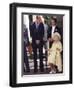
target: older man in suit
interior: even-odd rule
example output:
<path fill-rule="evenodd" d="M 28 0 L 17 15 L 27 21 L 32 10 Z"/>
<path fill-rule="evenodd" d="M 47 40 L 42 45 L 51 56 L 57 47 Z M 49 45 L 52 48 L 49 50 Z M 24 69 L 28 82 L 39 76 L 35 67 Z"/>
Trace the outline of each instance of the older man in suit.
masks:
<path fill-rule="evenodd" d="M 50 44 L 50 48 L 53 40 L 52 39 L 53 33 L 58 32 L 61 36 L 61 42 L 64 42 L 62 41 L 63 35 L 62 37 L 63 31 L 61 31 L 61 30 L 57 25 L 57 19 L 53 17 L 51 19 L 51 26 L 49 26 L 48 32 L 48 36 Z"/>
<path fill-rule="evenodd" d="M 34 72 L 37 72 L 38 71 L 37 64 L 37 50 L 39 50 L 39 54 L 40 64 L 40 71 L 43 72 L 44 71 L 43 64 L 43 42 L 44 30 L 44 26 L 42 22 L 41 21 L 41 17 L 40 16 L 36 16 L 36 21 L 31 24 L 30 28 L 30 32 L 32 39 L 32 44 L 34 56 Z"/>

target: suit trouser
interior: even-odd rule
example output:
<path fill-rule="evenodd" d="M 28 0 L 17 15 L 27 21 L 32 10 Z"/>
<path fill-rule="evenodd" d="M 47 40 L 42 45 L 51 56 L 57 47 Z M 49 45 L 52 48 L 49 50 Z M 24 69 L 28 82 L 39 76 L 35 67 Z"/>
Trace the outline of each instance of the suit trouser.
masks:
<path fill-rule="evenodd" d="M 39 50 L 39 54 L 40 64 L 39 68 L 40 66 L 40 70 L 43 70 L 43 45 L 42 44 L 36 45 L 34 42 L 32 46 L 33 47 L 34 59 L 34 70 L 36 71 L 38 66 L 37 63 L 37 57 L 38 59 L 37 54 L 37 48 Z"/>
<path fill-rule="evenodd" d="M 26 46 L 24 42 L 24 60 L 26 68 L 26 71 L 29 71 L 30 70 L 28 58 L 27 53 Z"/>

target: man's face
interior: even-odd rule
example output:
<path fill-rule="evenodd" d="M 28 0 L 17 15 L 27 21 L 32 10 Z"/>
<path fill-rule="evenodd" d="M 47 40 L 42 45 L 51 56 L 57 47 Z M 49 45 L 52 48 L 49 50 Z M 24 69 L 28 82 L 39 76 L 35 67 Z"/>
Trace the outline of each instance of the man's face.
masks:
<path fill-rule="evenodd" d="M 56 23 L 52 18 L 51 23 L 51 25 L 54 26 L 56 25 Z"/>
<path fill-rule="evenodd" d="M 36 17 L 36 22 L 39 23 L 41 22 L 41 17 L 39 15 L 37 19 Z"/>

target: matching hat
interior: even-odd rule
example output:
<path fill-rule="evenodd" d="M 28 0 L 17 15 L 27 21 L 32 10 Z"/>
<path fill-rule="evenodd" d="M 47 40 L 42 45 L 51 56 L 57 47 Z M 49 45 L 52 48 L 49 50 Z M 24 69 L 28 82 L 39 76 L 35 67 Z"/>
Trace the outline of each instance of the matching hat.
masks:
<path fill-rule="evenodd" d="M 61 35 L 57 32 L 55 32 L 52 37 L 54 39 L 56 35 L 59 39 L 60 41 L 61 39 Z"/>

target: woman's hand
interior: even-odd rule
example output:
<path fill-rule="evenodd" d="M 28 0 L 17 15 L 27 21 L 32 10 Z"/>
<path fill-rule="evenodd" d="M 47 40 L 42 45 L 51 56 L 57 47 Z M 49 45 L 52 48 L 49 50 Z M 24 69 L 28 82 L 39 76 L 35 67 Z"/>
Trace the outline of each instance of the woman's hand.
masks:
<path fill-rule="evenodd" d="M 61 50 L 59 48 L 55 48 L 59 51 Z"/>
<path fill-rule="evenodd" d="M 48 51 L 50 49 L 45 49 L 45 51 Z"/>

